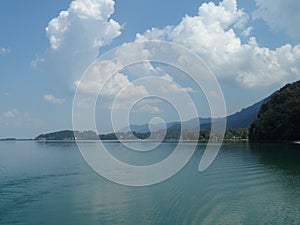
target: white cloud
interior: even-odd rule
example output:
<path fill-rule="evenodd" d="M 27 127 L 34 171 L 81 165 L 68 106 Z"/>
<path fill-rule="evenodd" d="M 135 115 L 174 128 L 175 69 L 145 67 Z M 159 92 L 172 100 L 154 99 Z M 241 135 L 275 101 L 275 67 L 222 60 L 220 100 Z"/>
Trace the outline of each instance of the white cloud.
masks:
<path fill-rule="evenodd" d="M 5 118 L 14 118 L 18 116 L 19 114 L 19 112 L 15 109 L 8 111 L 3 114 Z"/>
<path fill-rule="evenodd" d="M 105 97 L 111 100 L 116 100 L 113 106 L 108 104 L 107 108 L 117 110 L 127 109 L 129 105 L 130 105 L 138 99 L 148 97 L 150 92 L 162 95 L 162 96 L 171 95 L 176 95 L 180 96 L 183 92 L 193 92 L 193 89 L 188 87 L 181 87 L 175 82 L 171 76 L 167 74 L 159 67 L 153 67 L 149 61 L 144 63 L 135 64 L 131 67 L 126 67 L 126 73 L 128 72 L 135 75 L 135 79 L 132 81 L 129 80 L 128 76 L 123 73 L 119 72 L 126 64 L 131 62 L 125 56 L 127 52 L 131 53 L 129 57 L 133 62 L 139 60 L 134 58 L 139 56 L 145 60 L 149 57 L 148 52 L 145 57 L 138 53 L 150 51 L 147 49 L 141 49 L 138 47 L 141 51 L 135 51 L 135 49 L 128 51 L 125 43 L 125 47 L 123 46 L 116 53 L 118 56 L 115 62 L 108 60 L 98 60 L 86 73 L 83 80 L 74 82 L 78 92 L 81 94 Z M 150 76 L 160 78 L 159 83 L 157 79 L 154 80 L 146 78 Z M 133 51 L 137 54 L 132 54 Z"/>
<path fill-rule="evenodd" d="M 31 64 L 33 68 L 39 69 L 58 81 L 58 84 L 69 85 L 74 83 L 74 81 L 80 78 L 86 69 L 96 58 L 99 54 L 99 49 L 108 44 L 115 38 L 121 34 L 121 25 L 110 17 L 114 12 L 114 0 L 73 0 L 70 4 L 68 9 L 59 13 L 59 15 L 51 20 L 45 30 L 51 46 L 41 55 L 36 57 Z"/>
<path fill-rule="evenodd" d="M 163 72 L 160 67 L 151 65 L 147 60 L 156 52 L 140 44 L 135 50 L 128 44 L 124 44 L 116 53 L 116 61 L 100 61 L 99 65 L 95 66 L 86 79 L 80 81 L 79 77 L 90 64 L 99 54 L 99 48 L 110 43 L 115 38 L 120 35 L 121 25 L 110 18 L 114 11 L 114 0 L 73 0 L 67 10 L 61 12 L 59 16 L 50 21 L 47 27 L 46 32 L 50 42 L 50 48 L 41 56 L 32 62 L 33 67 L 44 65 L 48 66 L 48 71 L 51 76 L 58 76 L 59 81 L 66 77 L 71 77 L 67 84 L 72 83 L 79 91 L 88 95 L 98 95 L 101 89 L 102 95 L 113 100 L 123 88 L 127 87 L 118 98 L 122 99 L 113 106 L 117 109 L 122 109 L 137 97 L 145 96 L 149 93 L 159 90 L 160 94 L 168 93 L 174 95 L 183 92 L 193 92 L 192 88 L 176 85 L 171 78 L 164 86 L 160 83 L 134 84 L 130 75 L 134 75 L 138 78 L 148 76 L 156 76 L 167 79 L 169 75 Z M 240 85 L 247 87 L 267 86 L 276 85 L 299 79 L 300 75 L 300 45 L 293 46 L 288 44 L 273 50 L 260 46 L 255 38 L 251 36 L 252 27 L 246 26 L 249 16 L 243 10 L 238 8 L 236 0 L 224 0 L 218 5 L 211 2 L 202 4 L 199 8 L 197 16 L 185 16 L 177 26 L 168 26 L 162 29 L 153 28 L 142 34 L 137 34 L 136 41 L 143 40 L 163 40 L 177 43 L 194 51 L 204 60 L 220 79 L 227 79 L 236 81 Z M 145 63 L 138 64 L 121 71 L 125 64 L 146 59 Z M 243 43 L 237 33 L 240 33 L 249 39 L 247 43 Z M 178 58 L 179 63 L 184 63 L 184 58 Z M 48 100 L 52 101 L 57 98 L 48 96 Z M 82 101 L 81 105 L 88 105 L 86 101 Z M 110 74 L 115 74 L 108 80 Z M 153 113 L 156 108 L 152 108 Z M 145 109 L 149 106 L 144 105 Z"/>
<path fill-rule="evenodd" d="M 248 43 L 242 44 L 241 40 L 236 33 L 236 29 L 242 29 L 242 33 L 246 34 L 250 34 L 252 28 L 247 28 L 243 29 L 243 27 L 249 17 L 243 10 L 237 8 L 237 0 L 224 0 L 218 6 L 211 2 L 202 4 L 199 8 L 198 15 L 193 17 L 189 16 L 185 16 L 177 26 L 168 26 L 163 29 L 152 28 L 143 34 L 137 34 L 136 40 L 164 40 L 174 42 L 184 46 L 194 51 L 203 59 L 219 78 L 234 80 L 241 85 L 246 87 L 269 86 L 276 84 L 282 85 L 284 83 L 293 81 L 300 78 L 300 45 L 293 46 L 287 44 L 274 50 L 259 46 L 254 37 L 249 37 Z"/>
<path fill-rule="evenodd" d="M 51 20 L 46 28 L 46 32 L 49 39 L 52 49 L 57 50 L 69 44 L 70 40 L 74 44 L 74 41 L 80 44 L 77 48 L 87 47 L 92 48 L 98 48 L 110 42 L 114 38 L 120 35 L 120 25 L 110 17 L 114 11 L 114 0 L 75 0 L 71 2 L 68 10 L 60 12 L 59 16 Z"/>
<path fill-rule="evenodd" d="M 135 104 L 132 110 L 132 112 L 137 113 L 142 113 L 159 114 L 164 113 L 164 108 L 163 110 L 162 104 L 165 102 L 161 99 L 159 98 L 155 98 L 151 97 L 153 98 L 147 98 L 143 99 Z"/>
<path fill-rule="evenodd" d="M 0 55 L 2 55 L 10 53 L 10 49 L 9 48 L 1 47 L 0 48 Z"/>
<path fill-rule="evenodd" d="M 137 46 L 137 49 L 131 49 L 127 51 L 128 44 L 124 44 L 117 53 L 117 61 L 105 61 L 94 67 L 94 71 L 90 71 L 88 78 L 80 81 L 79 77 L 90 64 L 99 54 L 99 48 L 109 43 L 116 37 L 120 35 L 121 26 L 115 21 L 111 19 L 114 9 L 114 0 L 73 0 L 67 10 L 60 12 L 59 16 L 51 20 L 46 29 L 47 36 L 50 42 L 50 47 L 45 54 L 36 58 L 32 63 L 33 67 L 38 68 L 42 65 L 46 65 L 48 73 L 52 76 L 58 76 L 61 83 L 66 75 L 70 78 L 72 85 L 83 93 L 91 95 L 97 94 L 102 89 L 101 95 L 113 99 L 125 86 L 126 88 L 118 98 L 124 99 L 116 107 L 123 108 L 130 100 L 134 99 L 138 96 L 143 96 L 147 95 L 147 88 L 143 85 L 135 85 L 129 80 L 128 75 L 119 71 L 125 65 L 129 62 L 139 61 L 148 59 L 151 53 L 148 49 Z M 146 62 L 127 68 L 127 72 L 136 76 L 155 75 L 160 76 L 161 72 L 158 68 L 154 68 L 150 62 Z M 170 91 L 178 92 L 181 90 L 176 85 L 169 87 Z M 54 98 L 47 96 L 47 100 L 53 102 Z M 110 74 L 115 74 L 108 80 Z M 190 91 L 189 88 L 184 91 Z"/>
<path fill-rule="evenodd" d="M 112 110 L 112 101 L 117 98 L 118 100 L 113 108 L 119 110 L 126 109 L 130 102 L 137 98 L 141 96 L 147 96 L 147 92 L 146 88 L 142 85 L 136 85 L 130 82 L 127 76 L 122 73 L 118 72 L 123 66 L 122 64 L 108 60 L 98 60 L 86 73 L 82 80 L 78 80 L 74 83 L 78 93 L 85 97 L 76 103 L 84 107 L 91 107 L 92 102 L 86 101 L 92 96 L 99 96 L 106 99 L 109 103 L 104 107 Z"/>
<path fill-rule="evenodd" d="M 251 32 L 253 31 L 253 27 L 249 26 L 251 27 L 249 27 L 242 32 L 242 35 L 246 36 L 250 36 Z"/>
<path fill-rule="evenodd" d="M 154 106 L 149 104 L 145 104 L 139 107 L 133 112 L 139 112 L 146 113 L 157 114 L 165 112 L 160 108 L 158 106 Z"/>
<path fill-rule="evenodd" d="M 195 91 L 192 88 L 188 87 L 181 87 L 176 83 L 174 81 L 173 77 L 167 74 L 165 74 L 162 78 L 167 80 L 168 81 L 168 85 L 162 85 L 160 88 L 160 89 L 162 92 L 163 93 L 172 93 L 172 94 L 184 92 L 189 93 Z"/>
<path fill-rule="evenodd" d="M 235 27 L 242 28 L 244 24 L 248 19 L 248 17 L 246 13 L 242 10 L 237 8 L 237 1 L 235 0 L 224 0 L 217 6 L 211 2 L 202 4 L 199 8 L 198 14 L 200 19 L 204 24 L 208 24 L 214 26 L 220 26 L 224 29 L 226 29 L 232 26 Z"/>
<path fill-rule="evenodd" d="M 18 128 L 23 128 L 27 129 L 28 128 L 32 128 L 41 127 L 44 123 L 41 119 L 35 118 L 31 116 L 27 112 L 23 113 L 19 112 L 17 109 L 13 109 L 3 113 L 2 116 L 0 114 L 0 124 L 3 126 L 11 128 L 11 127 Z"/>
<path fill-rule="evenodd" d="M 56 104 L 63 104 L 65 101 L 65 99 L 53 97 L 55 96 L 48 94 L 46 95 L 43 96 L 43 97 L 45 101 Z"/>
<path fill-rule="evenodd" d="M 266 21 L 269 26 L 275 31 L 283 31 L 293 37 L 300 37 L 299 23 L 300 19 L 300 7 L 299 0 L 255 0 L 258 8 L 254 13 L 254 18 L 260 18 Z"/>
<path fill-rule="evenodd" d="M 121 95 L 123 98 L 147 93 L 147 91 L 141 86 L 132 85 L 127 76 L 117 71 L 123 67 L 122 64 L 116 63 L 112 61 L 106 60 L 100 60 L 96 63 L 90 69 L 85 75 L 84 79 L 80 81 L 79 80 L 75 81 L 75 86 L 79 92 L 92 95 L 99 95 L 113 98 L 116 97 L 123 88 L 127 87 L 125 91 Z"/>

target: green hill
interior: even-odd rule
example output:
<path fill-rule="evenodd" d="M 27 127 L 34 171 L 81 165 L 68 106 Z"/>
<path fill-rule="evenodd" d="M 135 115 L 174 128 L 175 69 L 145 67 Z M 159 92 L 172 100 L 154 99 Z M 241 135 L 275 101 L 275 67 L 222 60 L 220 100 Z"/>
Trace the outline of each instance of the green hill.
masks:
<path fill-rule="evenodd" d="M 249 139 L 252 141 L 291 141 L 300 140 L 300 80 L 292 84 L 288 84 L 278 91 L 273 94 L 271 98 L 262 105 L 257 117 L 255 121 L 251 125 L 249 132 Z"/>
<path fill-rule="evenodd" d="M 74 139 L 81 140 L 98 140 L 99 138 L 97 134 L 93 131 L 83 131 L 83 132 L 67 130 L 62 130 L 64 131 L 59 131 L 45 134 L 41 134 L 35 138 L 35 140 L 40 141 L 48 141 L 61 140 L 59 141 L 65 140 L 63 141 L 72 140 L 76 140 Z"/>

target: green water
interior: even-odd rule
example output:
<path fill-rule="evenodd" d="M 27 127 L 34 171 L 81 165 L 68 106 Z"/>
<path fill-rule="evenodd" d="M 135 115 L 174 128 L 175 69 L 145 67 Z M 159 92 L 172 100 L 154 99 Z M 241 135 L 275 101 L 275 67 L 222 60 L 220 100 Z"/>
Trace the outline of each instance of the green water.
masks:
<path fill-rule="evenodd" d="M 198 167 L 205 145 L 200 145 L 190 161 L 180 172 L 165 182 L 146 187 L 126 187 L 111 182 L 98 175 L 86 164 L 74 143 L 0 142 L 0 224 L 85 224 L 126 224 L 130 225 L 159 224 L 167 225 L 198 224 L 245 224 L 254 225 L 269 224 L 288 225 L 300 223 L 300 146 L 294 145 L 259 145 L 237 144 L 225 144 L 213 164 L 204 172 L 198 172 Z M 114 155 L 125 161 L 138 161 L 142 163 L 152 163 L 168 156 L 174 147 L 172 143 L 164 143 L 155 151 L 147 153 L 129 153 L 118 143 L 107 143 Z M 92 149 L 94 143 L 86 143 Z"/>

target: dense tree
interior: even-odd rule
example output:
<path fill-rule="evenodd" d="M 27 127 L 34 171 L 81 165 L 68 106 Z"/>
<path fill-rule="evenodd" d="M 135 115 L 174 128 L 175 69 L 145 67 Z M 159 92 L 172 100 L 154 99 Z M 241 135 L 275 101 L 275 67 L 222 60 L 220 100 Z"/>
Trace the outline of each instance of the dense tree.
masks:
<path fill-rule="evenodd" d="M 289 141 L 300 140 L 300 81 L 294 82 L 296 83 L 286 85 L 281 89 L 273 94 L 273 96 L 266 102 L 262 106 L 255 121 L 252 124 L 249 131 L 249 137 L 251 141 Z"/>
<path fill-rule="evenodd" d="M 39 141 L 70 140 L 106 140 L 121 140 L 148 139 L 151 135 L 151 138 L 156 139 L 160 139 L 164 137 L 164 141 L 178 141 L 179 139 L 186 140 L 191 140 L 208 141 L 211 136 L 215 140 L 221 140 L 221 133 L 217 131 L 211 133 L 211 130 L 183 130 L 181 136 L 181 131 L 180 127 L 176 127 L 168 128 L 166 131 L 164 130 L 157 131 L 151 134 L 150 132 L 145 133 L 133 132 L 123 132 L 103 134 L 98 135 L 93 131 L 83 131 L 83 132 L 67 130 L 44 134 L 42 134 L 34 139 Z M 226 131 L 224 139 L 231 140 L 248 139 L 248 128 L 240 128 L 238 129 L 229 129 Z"/>
<path fill-rule="evenodd" d="M 99 139 L 98 134 L 93 131 L 85 131 L 81 132 L 77 131 L 65 130 L 64 131 L 52 132 L 53 133 L 42 134 L 35 138 L 35 140 L 43 141 L 44 140 L 50 141 L 53 140 L 76 140 L 74 139 L 81 140 L 95 140 Z"/>

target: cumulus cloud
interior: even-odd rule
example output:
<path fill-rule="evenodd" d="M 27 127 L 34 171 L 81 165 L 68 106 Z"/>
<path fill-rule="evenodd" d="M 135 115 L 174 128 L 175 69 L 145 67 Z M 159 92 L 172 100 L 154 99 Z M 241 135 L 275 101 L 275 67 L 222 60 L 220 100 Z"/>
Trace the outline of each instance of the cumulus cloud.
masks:
<path fill-rule="evenodd" d="M 42 56 L 38 56 L 32 63 L 35 68 L 46 66 L 51 76 L 57 76 L 60 80 L 69 76 L 68 84 L 72 83 L 79 92 L 89 95 L 101 95 L 108 98 L 113 99 L 123 90 L 122 94 L 118 97 L 122 100 L 113 106 L 117 109 L 122 109 L 137 97 L 148 95 L 154 88 L 163 94 L 168 93 L 173 95 L 183 92 L 193 92 L 192 88 L 175 85 L 169 75 L 162 70 L 159 66 L 155 66 L 147 61 L 154 54 L 156 49 L 152 49 L 138 44 L 134 50 L 130 44 L 123 44 L 116 53 L 116 61 L 102 61 L 90 71 L 87 79 L 79 80 L 79 78 L 90 64 L 99 54 L 102 47 L 108 44 L 115 38 L 121 34 L 121 25 L 111 18 L 114 11 L 114 0 L 73 0 L 67 10 L 62 12 L 55 18 L 50 21 L 46 29 L 50 44 L 49 48 Z M 300 45 L 293 46 L 289 44 L 284 45 L 275 49 L 271 49 L 261 46 L 251 34 L 252 27 L 246 26 L 250 16 L 242 10 L 238 8 L 236 0 L 224 0 L 218 4 L 212 2 L 204 3 L 198 8 L 198 16 L 185 16 L 180 23 L 174 26 L 168 26 L 162 29 L 153 28 L 142 34 L 136 34 L 136 42 L 146 40 L 162 40 L 176 43 L 191 49 L 201 57 L 215 73 L 219 79 L 229 79 L 244 87 L 251 87 L 280 85 L 300 78 Z M 137 76 L 135 78 L 146 76 L 156 76 L 170 80 L 168 84 L 155 83 L 139 84 L 133 83 L 131 75 Z M 121 72 L 125 64 L 145 60 L 145 62 L 133 66 Z M 48 101 L 59 103 L 55 97 L 48 96 Z M 248 40 L 242 42 L 238 34 L 242 34 Z M 178 58 L 178 63 L 186 63 L 182 57 Z M 82 99 L 81 105 L 87 105 L 86 99 Z M 167 57 L 177 57 L 171 54 Z M 144 110 L 149 106 L 144 105 Z M 114 75 L 109 78 L 110 73 Z"/>
<path fill-rule="evenodd" d="M 115 98 L 123 88 L 127 87 L 120 97 L 125 98 L 129 98 L 129 97 L 147 94 L 147 92 L 143 86 L 137 86 L 132 84 L 129 80 L 127 76 L 122 73 L 118 72 L 119 69 L 123 67 L 122 64 L 108 60 L 100 60 L 95 64 L 94 64 L 86 74 L 83 80 L 78 80 L 74 83 L 76 87 L 79 92 L 91 95 L 99 95 L 108 97 Z"/>
<path fill-rule="evenodd" d="M 51 20 L 45 30 L 51 46 L 41 55 L 36 57 L 36 59 L 32 61 L 32 66 L 45 72 L 62 83 L 67 83 L 69 85 L 81 76 L 85 70 L 99 54 L 99 49 L 108 44 L 115 38 L 121 34 L 121 25 L 110 17 L 114 12 L 114 0 L 73 0 L 70 4 L 68 9 L 59 13 L 59 15 Z"/>
<path fill-rule="evenodd" d="M 266 21 L 267 24 L 275 31 L 283 31 L 293 37 L 300 37 L 299 23 L 300 19 L 300 15 L 299 13 L 300 9 L 300 5 L 298 0 L 255 0 L 258 8 L 253 14 L 254 18 L 260 18 Z"/>
<path fill-rule="evenodd" d="M 153 28 L 147 31 L 143 34 L 137 34 L 136 41 L 145 40 L 164 40 L 174 42 L 184 46 L 196 52 L 208 65 L 220 79 L 229 79 L 234 80 L 241 85 L 247 87 L 270 86 L 276 84 L 283 84 L 300 78 L 300 45 L 293 46 L 287 44 L 274 50 L 259 46 L 255 38 L 250 36 L 247 43 L 243 44 L 240 38 L 237 34 L 237 29 L 241 30 L 245 35 L 250 35 L 251 28 L 245 26 L 249 17 L 242 9 L 238 9 L 236 0 L 224 0 L 218 5 L 211 2 L 202 4 L 199 8 L 197 16 L 185 16 L 179 24 L 175 26 L 168 26 L 162 29 Z"/>
<path fill-rule="evenodd" d="M 59 98 L 57 98 L 50 94 L 46 94 L 48 95 L 44 95 L 43 97 L 45 101 L 56 104 L 63 104 L 65 101 L 65 99 Z"/>
<path fill-rule="evenodd" d="M 145 60 L 145 62 L 126 69 L 128 74 L 139 76 L 154 75 L 159 76 L 163 75 L 159 68 L 154 68 L 152 64 L 146 61 L 152 53 L 141 45 L 134 49 L 130 46 L 129 52 L 128 47 L 126 43 L 116 52 L 118 61 L 105 61 L 100 65 L 96 66 L 87 79 L 79 81 L 79 78 L 90 64 L 99 54 L 102 47 L 108 44 L 115 38 L 121 34 L 121 25 L 111 18 L 114 12 L 114 0 L 73 0 L 66 11 L 61 11 L 57 17 L 51 20 L 46 28 L 46 33 L 50 43 L 50 48 L 42 55 L 37 57 L 32 63 L 33 68 L 41 68 L 49 73 L 62 83 L 67 77 L 67 83 L 72 83 L 77 90 L 83 93 L 93 95 L 102 90 L 101 95 L 113 99 L 125 87 L 126 87 L 118 97 L 124 100 L 114 107 L 122 108 L 130 101 L 138 96 L 143 96 L 147 95 L 147 87 L 143 85 L 137 85 L 133 84 L 128 75 L 118 70 L 129 62 Z M 191 91 L 191 89 L 181 89 L 177 86 L 173 85 L 169 87 L 162 87 L 160 88 L 175 93 L 182 91 Z M 56 99 L 54 96 L 48 95 L 43 98 L 51 103 L 62 103 L 61 99 Z M 233 20 L 236 15 L 231 18 L 227 18 L 226 12 L 224 12 L 224 25 L 228 24 L 228 20 Z M 108 80 L 107 74 L 116 73 Z M 228 7 L 235 7 L 231 6 L 224 4 Z M 234 25 L 239 26 L 238 22 Z"/>
<path fill-rule="evenodd" d="M 78 80 L 74 83 L 77 91 L 80 96 L 85 96 L 76 103 L 85 108 L 90 107 L 94 104 L 88 100 L 93 96 L 100 96 L 102 100 L 105 99 L 107 103 L 103 106 L 108 109 L 112 109 L 112 107 L 116 110 L 121 110 L 127 108 L 131 101 L 132 101 L 140 96 L 147 96 L 147 92 L 146 88 L 142 85 L 135 85 L 129 80 L 128 76 L 118 71 L 123 68 L 123 65 L 118 62 L 115 62 L 111 60 L 99 60 L 93 64 L 93 65 L 85 74 L 82 80 Z M 113 100 L 117 98 L 120 99 L 113 107 L 112 104 Z"/>
<path fill-rule="evenodd" d="M 80 93 L 83 94 L 96 96 L 107 97 L 111 100 L 119 99 L 112 105 L 108 104 L 107 108 L 117 110 L 127 109 L 131 103 L 140 98 L 149 96 L 149 92 L 165 95 L 166 93 L 174 95 L 183 92 L 192 92 L 194 89 L 187 87 L 181 87 L 174 82 L 173 78 L 158 66 L 153 66 L 150 61 L 150 57 L 153 52 L 158 52 L 158 49 L 154 49 L 141 43 L 136 45 L 128 44 L 125 43 L 113 52 L 111 57 L 106 57 L 109 59 L 100 59 L 93 64 L 85 74 L 84 79 L 75 81 L 75 86 Z M 152 82 L 151 79 L 146 81 L 142 79 L 151 76 L 159 77 L 169 82 Z"/>
<path fill-rule="evenodd" d="M 114 0 L 75 0 L 71 2 L 68 10 L 60 12 L 59 16 L 51 20 L 46 28 L 46 32 L 49 39 L 52 49 L 57 50 L 71 43 L 77 42 L 80 44 L 77 48 L 86 48 L 84 47 L 96 48 L 100 47 L 108 43 L 120 34 L 120 26 L 117 22 L 109 18 L 114 11 Z"/>

